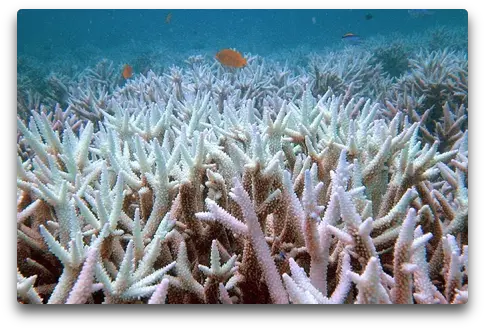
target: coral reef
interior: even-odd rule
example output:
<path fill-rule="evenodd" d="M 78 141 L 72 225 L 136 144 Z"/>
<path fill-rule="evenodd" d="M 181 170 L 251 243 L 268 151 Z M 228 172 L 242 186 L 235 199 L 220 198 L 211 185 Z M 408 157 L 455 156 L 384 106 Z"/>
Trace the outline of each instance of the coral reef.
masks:
<path fill-rule="evenodd" d="M 437 108 L 435 116 L 437 118 L 442 116 L 438 109 L 442 107 L 446 102 L 450 102 L 467 106 L 468 70 L 468 60 L 466 54 L 453 52 L 447 49 L 437 51 L 429 52 L 420 51 L 415 57 L 410 60 L 411 69 L 409 73 L 401 78 L 397 84 L 397 88 L 400 93 L 408 92 L 412 92 L 414 97 L 418 98 L 424 96 L 423 105 L 423 110 L 433 107 Z"/>
<path fill-rule="evenodd" d="M 344 50 L 336 52 L 331 52 L 325 55 L 313 55 L 310 62 L 314 72 L 313 95 L 318 95 L 322 96 L 328 88 L 332 88 L 336 92 L 344 92 L 350 89 L 352 94 L 356 94 L 369 97 L 373 99 L 381 99 L 386 92 L 386 87 L 392 84 L 389 76 L 384 70 L 384 66 L 380 61 L 376 61 L 373 54 L 368 51 L 363 51 L 357 48 L 345 48 Z"/>
<path fill-rule="evenodd" d="M 416 58 L 410 59 L 411 65 L 410 71 L 398 79 L 388 96 L 386 103 L 390 110 L 390 117 L 400 111 L 405 111 L 413 122 L 419 122 L 421 131 L 427 142 L 439 141 L 439 151 L 451 149 L 454 143 L 463 135 L 467 128 L 468 86 L 468 64 L 467 55 L 462 52 L 455 52 L 445 49 L 440 51 L 426 52 L 419 52 Z"/>
<path fill-rule="evenodd" d="M 437 26 L 430 29 L 426 32 L 426 37 L 425 44 L 429 49 L 433 51 L 437 51 L 444 48 L 448 48 L 452 50 L 462 50 L 468 48 L 468 33 L 467 28 L 457 27 L 450 29 L 443 26 Z"/>
<path fill-rule="evenodd" d="M 32 111 L 18 115 L 17 198 L 17 298 L 20 303 L 70 304 L 75 303 L 212 303 L 235 304 L 260 303 L 296 304 L 375 303 L 467 303 L 468 269 L 468 165 L 466 105 L 455 104 L 467 99 L 467 87 L 454 83 L 438 102 L 444 112 L 432 129 L 424 126 L 430 113 L 404 104 L 421 98 L 418 93 L 380 103 L 385 94 L 379 86 L 389 79 L 381 74 L 382 64 L 370 65 L 371 55 L 347 50 L 346 58 L 336 62 L 336 54 L 314 59 L 315 77 L 301 69 L 297 75 L 288 65 L 283 67 L 256 56 L 248 56 L 247 66 L 239 71 L 199 57 L 190 57 L 183 66 L 173 66 L 161 74 L 151 71 L 122 82 L 109 61 L 79 75 L 77 82 L 67 87 L 67 104 L 48 111 L 47 106 L 27 107 Z M 442 83 L 450 83 L 452 73 L 434 63 L 417 67 Z M 441 55 L 454 61 L 458 56 L 454 52 L 427 54 L 426 60 L 438 61 Z M 426 94 L 429 87 L 413 74 L 414 89 Z M 375 101 L 362 96 L 373 94 Z"/>
<path fill-rule="evenodd" d="M 379 62 L 383 65 L 383 70 L 388 73 L 392 77 L 398 77 L 406 72 L 408 68 L 409 64 L 409 52 L 406 48 L 405 43 L 395 42 L 389 45 L 381 45 L 377 46 L 374 50 L 373 57 L 375 62 Z"/>
<path fill-rule="evenodd" d="M 27 55 L 18 58 L 17 101 L 17 300 L 28 304 L 129 303 L 208 303 L 212 304 L 283 303 L 303 304 L 370 303 L 466 304 L 468 295 L 468 221 L 467 40 L 466 31 L 435 28 L 419 36 L 375 37 L 356 47 L 335 47 L 309 54 L 303 47 L 270 56 L 244 54 L 248 64 L 242 69 L 229 68 L 195 53 L 174 54 L 169 48 L 141 47 L 134 42 L 128 46 L 132 57 L 110 55 L 104 60 L 99 49 L 83 49 L 93 60 L 77 60 L 75 65 L 61 58 L 48 58 L 49 66 Z M 127 62 L 134 67 L 134 78 L 122 79 L 121 69 Z"/>

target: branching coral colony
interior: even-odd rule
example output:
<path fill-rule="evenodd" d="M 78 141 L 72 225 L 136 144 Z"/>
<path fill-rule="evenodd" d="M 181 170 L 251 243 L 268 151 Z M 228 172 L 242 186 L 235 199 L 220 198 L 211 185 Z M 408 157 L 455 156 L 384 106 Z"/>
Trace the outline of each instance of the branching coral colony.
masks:
<path fill-rule="evenodd" d="M 98 85 L 99 79 L 85 78 L 84 89 L 71 93 L 67 110 L 48 111 L 45 107 L 32 111 L 28 119 L 18 118 L 17 195 L 17 298 L 20 303 L 218 303 L 229 304 L 256 303 L 385 303 L 454 304 L 467 302 L 468 264 L 467 129 L 461 125 L 466 111 L 454 112 L 454 104 L 446 103 L 439 133 L 426 129 L 421 117 L 409 116 L 409 108 L 390 100 L 383 104 L 347 92 L 314 94 L 315 87 L 304 74 L 295 76 L 286 69 L 268 68 L 260 58 L 250 58 L 247 68 L 235 72 L 206 64 L 201 58 L 191 58 L 186 69 L 174 68 L 165 75 L 142 75 L 111 91 Z"/>

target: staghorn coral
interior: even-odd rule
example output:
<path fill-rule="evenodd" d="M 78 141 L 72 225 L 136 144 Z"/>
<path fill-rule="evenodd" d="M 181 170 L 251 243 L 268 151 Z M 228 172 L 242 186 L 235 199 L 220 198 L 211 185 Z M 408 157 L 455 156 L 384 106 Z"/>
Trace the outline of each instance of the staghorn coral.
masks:
<path fill-rule="evenodd" d="M 419 38 L 383 38 L 362 48 L 325 49 L 307 61 L 308 49 L 300 48 L 265 57 L 247 54 L 247 67 L 236 72 L 202 56 L 189 57 L 185 65 L 157 44 L 143 54 L 134 42 L 115 50 L 114 61 L 86 62 L 83 70 L 62 57 L 41 62 L 18 57 L 17 126 L 17 298 L 21 303 L 289 303 L 467 303 L 468 294 L 468 222 L 467 79 L 466 34 L 461 31 L 438 28 Z M 135 79 L 120 81 L 120 66 L 128 61 L 135 69 Z M 80 53 L 99 60 L 100 49 L 84 49 Z M 412 63 L 405 75 L 407 59 Z M 436 52 L 422 52 L 422 46 Z"/>
<path fill-rule="evenodd" d="M 389 45 L 382 45 L 375 48 L 372 50 L 374 51 L 373 56 L 375 62 L 380 62 L 382 65 L 384 71 L 388 73 L 392 77 L 398 77 L 406 72 L 408 68 L 409 64 L 408 55 L 409 57 L 409 52 L 406 47 L 404 43 L 395 42 Z"/>
<path fill-rule="evenodd" d="M 420 51 L 415 57 L 410 59 L 410 65 L 411 69 L 408 74 L 399 79 L 396 86 L 399 93 L 412 92 L 412 96 L 416 98 L 423 97 L 422 110 L 433 108 L 431 117 L 436 120 L 443 116 L 440 110 L 445 103 L 447 102 L 460 106 L 461 104 L 467 107 L 468 63 L 467 54 L 463 52 L 458 52 L 445 48 L 446 49 L 430 52 Z"/>
<path fill-rule="evenodd" d="M 314 81 L 311 88 L 312 94 L 315 98 L 319 95 L 323 95 L 329 89 L 330 89 L 339 94 L 345 91 L 349 88 L 337 74 L 333 72 L 324 73 L 320 73 L 320 72 L 317 66 L 314 66 Z"/>
<path fill-rule="evenodd" d="M 468 113 L 467 102 L 467 56 L 463 53 L 455 53 L 445 49 L 425 55 L 419 52 L 418 59 L 410 59 L 414 66 L 409 73 L 399 79 L 385 101 L 386 109 L 384 115 L 390 118 L 400 112 L 406 113 L 411 121 L 418 122 L 423 141 L 430 144 L 439 141 L 438 151 L 443 152 L 453 149 L 455 143 L 460 140 L 467 129 L 467 117 Z"/>
<path fill-rule="evenodd" d="M 426 31 L 425 36 L 426 40 L 426 44 L 430 50 L 438 50 L 444 48 L 449 48 L 453 50 L 458 50 L 467 49 L 468 45 L 468 32 L 466 27 L 454 27 L 450 29 L 443 26 L 437 26 Z"/>
<path fill-rule="evenodd" d="M 189 63 L 190 74 L 174 68 L 163 76 L 150 72 L 133 79 L 120 88 L 104 89 L 103 98 L 108 107 L 96 106 L 97 117 L 91 122 L 87 115 L 79 115 L 74 126 L 58 108 L 57 113 L 67 124 L 56 124 L 51 114 L 32 112 L 28 120 L 18 117 L 19 150 L 17 163 L 18 301 L 24 303 L 323 303 L 464 303 L 467 298 L 467 205 L 467 132 L 455 136 L 453 142 L 442 148 L 438 139 L 422 143 L 421 123 L 398 108 L 389 116 L 387 107 L 375 101 L 327 91 L 315 99 L 307 78 L 291 75 L 288 69 L 276 70 L 269 76 L 264 76 L 263 59 L 249 56 L 247 71 L 232 71 L 204 64 L 201 58 Z M 451 134 L 458 119 L 449 114 L 441 130 Z"/>
<path fill-rule="evenodd" d="M 379 61 L 375 61 L 372 52 L 348 47 L 341 51 L 332 51 L 323 55 L 310 55 L 310 67 L 312 67 L 314 76 L 313 87 L 313 95 L 324 94 L 329 86 L 338 93 L 345 92 L 350 89 L 351 95 L 355 96 L 357 95 L 369 97 L 375 99 L 379 99 L 386 94 L 388 86 L 392 83 L 383 66 Z"/>

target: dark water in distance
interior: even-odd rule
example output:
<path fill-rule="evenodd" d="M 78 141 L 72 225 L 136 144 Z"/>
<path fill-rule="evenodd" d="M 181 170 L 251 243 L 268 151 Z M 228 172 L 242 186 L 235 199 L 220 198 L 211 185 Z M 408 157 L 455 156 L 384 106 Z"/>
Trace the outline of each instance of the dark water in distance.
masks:
<path fill-rule="evenodd" d="M 261 54 L 302 46 L 317 48 L 342 43 L 341 37 L 346 33 L 351 32 L 366 38 L 379 35 L 389 36 L 396 32 L 406 36 L 436 26 L 443 26 L 447 29 L 463 28 L 467 29 L 467 12 L 463 10 L 433 10 L 428 14 L 423 12 L 422 17 L 414 17 L 406 10 L 19 10 L 17 32 L 18 40 L 18 56 L 24 55 L 49 57 L 54 54 L 59 55 L 68 50 L 73 51 L 88 46 L 97 48 L 102 51 L 107 51 L 115 47 L 120 49 L 131 44 L 142 45 L 157 45 L 176 51 L 198 50 L 203 54 L 212 54 L 222 48 L 237 48 L 238 50 Z M 171 21 L 167 24 L 166 17 L 171 12 Z"/>

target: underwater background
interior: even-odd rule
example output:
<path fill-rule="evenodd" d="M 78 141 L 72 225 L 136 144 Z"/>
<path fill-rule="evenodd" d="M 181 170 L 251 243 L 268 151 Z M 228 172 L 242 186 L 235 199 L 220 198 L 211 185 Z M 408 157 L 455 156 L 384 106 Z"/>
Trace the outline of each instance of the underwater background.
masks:
<path fill-rule="evenodd" d="M 169 53 L 183 53 L 190 52 L 209 55 L 213 57 L 218 50 L 224 48 L 235 48 L 240 51 L 263 56 L 295 47 L 305 47 L 309 51 L 316 51 L 329 47 L 342 46 L 342 36 L 347 33 L 353 33 L 365 38 L 380 36 L 389 37 L 390 43 L 392 34 L 397 33 L 407 36 L 437 26 L 447 29 L 467 28 L 467 12 L 462 9 L 431 9 L 432 14 L 414 18 L 406 9 L 23 9 L 17 13 L 17 51 L 19 56 L 25 55 L 34 56 L 41 60 L 48 60 L 69 55 L 87 61 L 97 59 L 107 53 L 115 59 L 129 59 L 143 51 L 156 47 L 162 48 Z M 171 15 L 171 19 L 167 23 L 167 15 Z M 158 61 L 163 61 L 167 58 L 159 57 Z M 373 16 L 369 20 L 367 14 Z"/>

